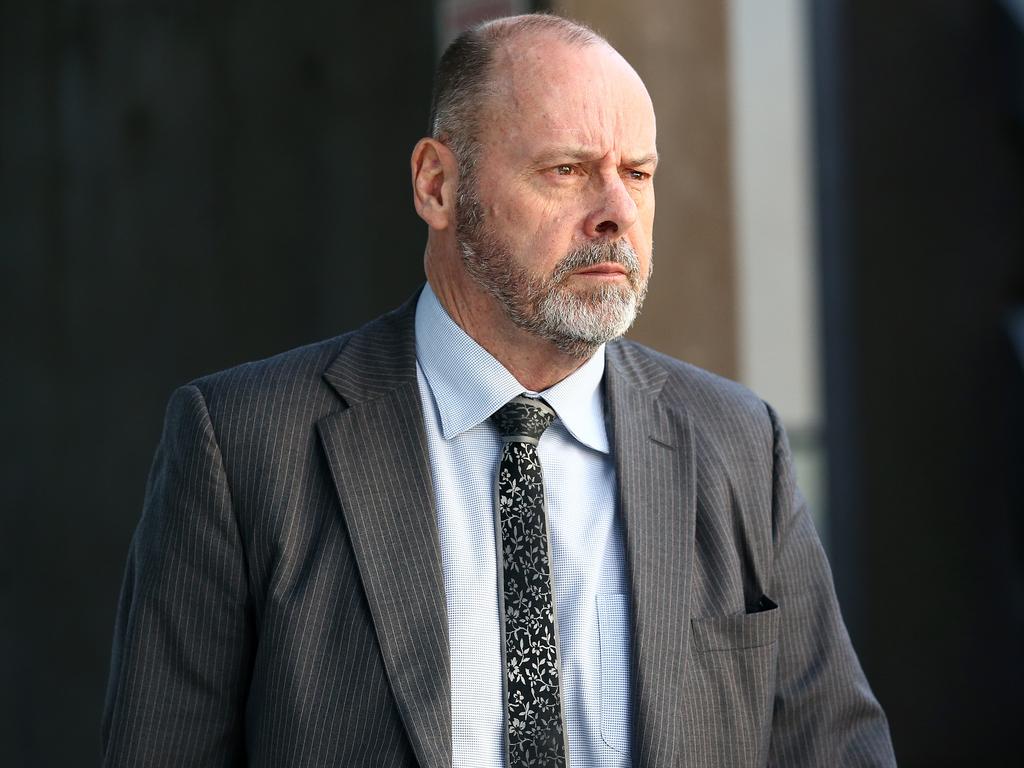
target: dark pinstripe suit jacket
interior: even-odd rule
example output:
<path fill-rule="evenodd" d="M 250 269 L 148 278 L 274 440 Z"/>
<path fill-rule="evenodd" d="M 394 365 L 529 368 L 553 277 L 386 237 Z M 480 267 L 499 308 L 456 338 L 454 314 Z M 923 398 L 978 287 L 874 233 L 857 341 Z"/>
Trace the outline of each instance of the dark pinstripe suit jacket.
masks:
<path fill-rule="evenodd" d="M 103 737 L 107 766 L 448 766 L 451 762 L 450 688 L 445 595 L 414 360 L 412 303 L 351 334 L 207 377 L 174 392 L 137 532 L 132 542 L 117 621 Z M 746 389 L 627 341 L 608 345 L 606 400 L 618 476 L 632 597 L 635 766 L 813 766 L 817 768 L 894 765 L 886 722 L 859 668 L 840 617 L 823 552 L 795 487 L 786 440 L 772 411 Z"/>

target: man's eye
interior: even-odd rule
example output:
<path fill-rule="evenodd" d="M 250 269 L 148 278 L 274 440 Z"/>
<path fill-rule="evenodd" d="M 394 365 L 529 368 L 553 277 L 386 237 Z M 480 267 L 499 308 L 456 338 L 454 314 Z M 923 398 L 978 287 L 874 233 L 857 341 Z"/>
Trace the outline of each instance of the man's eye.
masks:
<path fill-rule="evenodd" d="M 568 176 L 573 174 L 574 170 L 571 165 L 560 165 L 555 167 L 555 171 L 556 175 L 563 176 Z"/>
<path fill-rule="evenodd" d="M 643 171 L 635 170 L 630 170 L 627 174 L 631 180 L 638 181 L 643 181 L 649 178 L 649 174 Z"/>

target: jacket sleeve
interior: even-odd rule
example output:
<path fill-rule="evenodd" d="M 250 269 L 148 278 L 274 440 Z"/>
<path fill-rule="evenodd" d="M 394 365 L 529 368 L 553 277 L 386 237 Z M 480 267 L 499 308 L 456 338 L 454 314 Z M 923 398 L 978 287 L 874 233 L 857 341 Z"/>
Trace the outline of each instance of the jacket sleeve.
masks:
<path fill-rule="evenodd" d="M 779 768 L 838 768 L 896 766 L 887 721 L 864 676 L 840 614 L 830 569 L 804 500 L 796 486 L 788 442 L 775 413 L 769 408 L 774 431 L 773 520 L 775 555 L 771 595 L 781 610 L 777 683 L 770 748 L 769 765 Z"/>
<path fill-rule="evenodd" d="M 174 393 L 168 406 L 163 433 L 150 475 L 142 516 L 131 543 L 117 616 L 103 727 L 104 766 L 234 766 L 244 764 L 244 713 L 254 646 L 254 627 L 242 544 L 221 455 L 204 398 L 197 386 L 185 386 Z"/>

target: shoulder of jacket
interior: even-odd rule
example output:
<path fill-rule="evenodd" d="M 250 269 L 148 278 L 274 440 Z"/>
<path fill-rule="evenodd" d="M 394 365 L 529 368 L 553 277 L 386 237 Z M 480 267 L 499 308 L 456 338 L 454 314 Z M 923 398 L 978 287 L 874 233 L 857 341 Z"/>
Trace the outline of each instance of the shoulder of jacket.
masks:
<path fill-rule="evenodd" d="M 247 425 L 249 429 L 266 429 L 278 419 L 284 418 L 294 423 L 307 422 L 325 412 L 336 397 L 322 377 L 325 368 L 351 338 L 352 332 L 343 335 L 305 345 L 262 359 L 247 362 L 194 379 L 187 385 L 199 391 L 217 433 L 223 433 L 228 424 Z"/>

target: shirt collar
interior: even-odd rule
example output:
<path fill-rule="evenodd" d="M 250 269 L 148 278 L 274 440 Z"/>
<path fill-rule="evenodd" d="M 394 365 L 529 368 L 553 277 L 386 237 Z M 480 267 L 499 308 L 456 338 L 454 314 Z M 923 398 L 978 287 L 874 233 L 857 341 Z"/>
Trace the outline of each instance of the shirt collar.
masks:
<path fill-rule="evenodd" d="M 416 307 L 415 328 L 417 361 L 431 391 L 440 415 L 442 436 L 449 440 L 482 422 L 515 396 L 524 393 L 543 397 L 572 436 L 581 443 L 602 453 L 609 453 L 602 394 L 600 385 L 605 366 L 605 350 L 602 344 L 590 359 L 569 376 L 543 392 L 535 393 L 528 390 L 496 359 L 460 328 L 445 311 L 428 283 L 421 293 Z"/>

